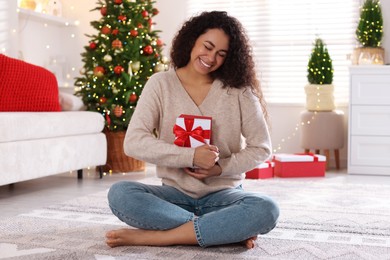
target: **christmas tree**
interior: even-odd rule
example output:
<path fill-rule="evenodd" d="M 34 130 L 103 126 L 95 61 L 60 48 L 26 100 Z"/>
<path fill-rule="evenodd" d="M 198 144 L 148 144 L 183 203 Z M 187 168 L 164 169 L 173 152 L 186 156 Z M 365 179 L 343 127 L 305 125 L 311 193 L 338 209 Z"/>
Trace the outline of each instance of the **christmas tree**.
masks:
<path fill-rule="evenodd" d="M 75 82 L 77 89 L 75 94 L 81 97 L 88 110 L 100 112 L 106 118 L 106 128 L 111 131 L 122 131 L 126 130 L 144 86 L 146 82 L 153 73 L 166 70 L 168 66 L 166 57 L 161 55 L 163 44 L 157 34 L 161 31 L 153 30 L 153 17 L 158 14 L 158 10 L 153 7 L 154 1 L 146 0 L 97 0 L 97 7 L 90 11 L 100 11 L 101 17 L 98 21 L 92 21 L 91 25 L 98 31 L 93 35 L 87 35 L 90 39 L 88 45 L 84 47 L 85 51 L 81 54 L 84 65 L 80 72 L 82 76 L 77 78 Z"/>
<path fill-rule="evenodd" d="M 332 84 L 333 78 L 333 73 L 332 60 L 324 43 L 319 37 L 315 41 L 313 50 L 312 51 L 311 56 L 308 63 L 308 80 L 310 84 Z"/>
<path fill-rule="evenodd" d="M 366 0 L 361 8 L 359 24 L 356 30 L 356 35 L 359 42 L 365 47 L 380 47 L 383 33 L 383 21 L 381 8 L 379 0 Z"/>

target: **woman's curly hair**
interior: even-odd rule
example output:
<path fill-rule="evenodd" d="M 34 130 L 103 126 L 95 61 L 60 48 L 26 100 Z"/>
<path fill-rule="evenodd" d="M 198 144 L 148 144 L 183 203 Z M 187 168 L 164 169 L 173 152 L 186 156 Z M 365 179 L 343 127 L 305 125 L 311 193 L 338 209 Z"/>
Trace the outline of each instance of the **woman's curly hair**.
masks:
<path fill-rule="evenodd" d="M 266 109 L 266 105 L 260 85 L 256 75 L 255 64 L 252 54 L 252 50 L 245 30 L 240 22 L 236 18 L 229 16 L 225 11 L 213 11 L 209 12 L 203 12 L 199 15 L 191 18 L 183 24 L 182 28 L 177 33 L 173 40 L 170 56 L 172 67 L 179 68 L 186 66 L 190 60 L 191 52 L 198 37 L 210 29 L 222 29 L 229 37 L 229 49 L 224 62 L 221 67 L 211 73 L 212 78 L 221 80 L 225 86 L 236 88 L 245 88 L 249 87 L 259 99 L 266 119 L 268 122 L 268 114 Z"/>

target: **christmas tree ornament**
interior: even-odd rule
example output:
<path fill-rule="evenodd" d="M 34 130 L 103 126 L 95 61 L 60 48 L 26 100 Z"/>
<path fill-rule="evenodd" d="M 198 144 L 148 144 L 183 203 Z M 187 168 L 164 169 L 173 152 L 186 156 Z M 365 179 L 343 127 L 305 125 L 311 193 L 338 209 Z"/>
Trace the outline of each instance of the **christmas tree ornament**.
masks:
<path fill-rule="evenodd" d="M 117 36 L 119 32 L 119 30 L 117 29 L 113 29 L 111 33 L 113 36 Z"/>
<path fill-rule="evenodd" d="M 161 63 L 160 63 L 156 64 L 156 65 L 154 69 L 154 72 L 158 72 L 165 71 L 165 65 Z"/>
<path fill-rule="evenodd" d="M 92 42 L 89 44 L 89 48 L 92 50 L 95 50 L 97 46 L 98 45 L 94 42 Z"/>
<path fill-rule="evenodd" d="M 122 47 L 122 42 L 118 39 L 116 39 L 112 41 L 112 48 L 115 49 L 121 49 Z"/>
<path fill-rule="evenodd" d="M 161 59 L 162 63 L 167 64 L 169 61 L 168 57 L 164 55 L 164 57 L 163 55 Z"/>
<path fill-rule="evenodd" d="M 117 117 L 121 117 L 123 113 L 123 107 L 118 105 L 116 107 L 115 105 L 114 111 L 114 115 Z"/>
<path fill-rule="evenodd" d="M 99 103 L 101 104 L 105 104 L 107 102 L 107 98 L 103 96 L 104 97 L 100 97 L 99 99 Z"/>
<path fill-rule="evenodd" d="M 107 62 L 111 62 L 112 60 L 112 56 L 111 56 L 108 54 L 106 54 L 103 58 L 104 61 Z"/>
<path fill-rule="evenodd" d="M 101 33 L 106 35 L 111 33 L 111 28 L 107 26 L 103 26 L 101 30 Z"/>
<path fill-rule="evenodd" d="M 118 17 L 118 21 L 121 22 L 125 22 L 127 19 L 127 17 L 123 15 L 119 15 Z"/>
<path fill-rule="evenodd" d="M 123 2 L 123 0 L 114 0 L 114 3 L 117 5 L 121 5 Z"/>
<path fill-rule="evenodd" d="M 143 52 L 148 55 L 151 55 L 153 53 L 153 49 L 151 45 L 148 45 L 143 48 Z"/>
<path fill-rule="evenodd" d="M 163 42 L 161 39 L 157 39 L 156 43 L 158 47 L 159 46 L 163 46 L 164 43 Z"/>
<path fill-rule="evenodd" d="M 107 7 L 105 6 L 103 6 L 100 10 L 101 15 L 106 16 L 107 14 Z"/>
<path fill-rule="evenodd" d="M 129 97 L 129 102 L 132 104 L 136 102 L 138 98 L 138 96 L 133 92 Z"/>
<path fill-rule="evenodd" d="M 93 73 L 95 76 L 100 78 L 104 76 L 105 72 L 105 70 L 102 66 L 98 66 L 94 68 Z"/>
<path fill-rule="evenodd" d="M 120 75 L 124 70 L 124 68 L 122 66 L 118 65 L 114 67 L 114 73 L 118 75 Z"/>
<path fill-rule="evenodd" d="M 139 71 L 140 67 L 140 61 L 134 61 L 136 62 L 132 62 L 131 65 L 132 70 L 135 72 Z"/>
<path fill-rule="evenodd" d="M 138 31 L 134 29 L 130 31 L 130 34 L 132 37 L 136 37 L 138 35 Z"/>
<path fill-rule="evenodd" d="M 160 11 L 156 8 L 153 8 L 152 10 L 153 16 L 157 15 L 159 12 Z"/>
<path fill-rule="evenodd" d="M 142 16 L 146 19 L 150 18 L 149 17 L 149 13 L 145 10 L 144 9 L 141 13 Z"/>

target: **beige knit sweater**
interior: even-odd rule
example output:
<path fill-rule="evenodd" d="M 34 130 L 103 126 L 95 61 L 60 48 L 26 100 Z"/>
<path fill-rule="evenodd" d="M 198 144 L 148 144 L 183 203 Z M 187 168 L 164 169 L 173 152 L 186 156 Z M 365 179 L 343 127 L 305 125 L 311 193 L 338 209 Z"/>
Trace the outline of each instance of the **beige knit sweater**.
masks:
<path fill-rule="evenodd" d="M 156 73 L 150 78 L 145 86 L 129 125 L 126 135 L 124 145 L 125 153 L 129 156 L 157 165 L 157 176 L 161 178 L 163 183 L 174 187 L 194 198 L 199 198 L 210 193 L 226 188 L 235 187 L 239 185 L 244 177 L 244 173 L 269 158 L 271 153 L 271 144 L 269 134 L 258 99 L 249 90 L 230 88 L 222 88 L 222 82 L 215 79 L 207 96 L 201 105 L 197 106 L 185 90 L 177 76 L 174 69 L 164 72 Z M 211 177 L 202 181 L 194 178 L 185 173 L 182 168 L 192 166 L 195 148 L 179 147 L 173 144 L 175 137 L 173 133 L 173 127 L 177 117 L 181 114 L 186 114 L 212 117 L 212 130 L 211 143 L 219 148 L 220 158 L 218 162 L 222 169 L 222 175 L 215 177 Z M 154 137 L 152 133 L 155 127 L 159 134 L 158 138 Z"/>

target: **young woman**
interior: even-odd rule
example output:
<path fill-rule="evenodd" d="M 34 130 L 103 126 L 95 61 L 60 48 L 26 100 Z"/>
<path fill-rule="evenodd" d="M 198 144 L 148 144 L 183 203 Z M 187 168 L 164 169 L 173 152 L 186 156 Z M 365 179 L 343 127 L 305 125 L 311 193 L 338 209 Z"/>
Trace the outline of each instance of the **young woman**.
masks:
<path fill-rule="evenodd" d="M 245 192 L 241 185 L 245 173 L 271 156 L 271 143 L 265 118 L 266 112 L 260 87 L 255 74 L 255 67 L 247 37 L 239 21 L 223 12 L 204 12 L 188 20 L 179 31 L 173 41 L 171 52 L 172 70 L 155 74 L 147 82 L 127 130 L 124 146 L 127 155 L 156 165 L 157 176 L 162 179 L 163 186 L 146 185 L 136 182 L 120 182 L 113 185 L 108 194 L 109 205 L 112 211 L 120 220 L 137 229 L 124 229 L 109 231 L 106 235 L 106 243 L 112 247 L 127 245 L 140 245 L 163 246 L 184 244 L 204 247 L 241 242 L 248 248 L 253 248 L 258 234 L 266 234 L 275 227 L 279 214 L 279 209 L 272 199 L 264 195 Z M 180 114 L 185 114 L 212 117 L 212 129 L 211 144 L 194 148 L 180 147 L 173 144 L 175 137 L 172 130 L 176 119 Z M 157 138 L 153 135 L 155 128 L 159 134 Z"/>

